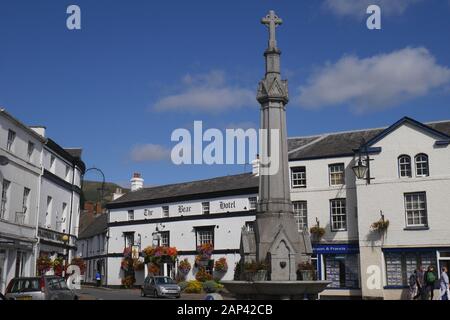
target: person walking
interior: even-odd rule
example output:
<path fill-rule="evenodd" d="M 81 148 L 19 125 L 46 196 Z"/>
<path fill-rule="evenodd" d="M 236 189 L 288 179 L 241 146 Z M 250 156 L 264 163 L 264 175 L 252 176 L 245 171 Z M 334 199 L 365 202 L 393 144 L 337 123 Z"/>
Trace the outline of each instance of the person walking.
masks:
<path fill-rule="evenodd" d="M 97 287 L 100 287 L 101 283 L 101 275 L 99 271 L 97 271 L 96 274 L 95 279 L 96 277 L 96 283 Z"/>
<path fill-rule="evenodd" d="M 448 270 L 446 267 L 442 267 L 441 270 L 442 271 L 440 279 L 440 300 L 448 300 L 450 299 L 449 294 L 449 283 Z"/>
<path fill-rule="evenodd" d="M 410 275 L 409 280 L 409 296 L 410 300 L 415 300 L 415 298 L 417 295 L 418 290 L 417 279 L 417 270 L 413 270 L 415 271 Z"/>
<path fill-rule="evenodd" d="M 415 298 L 414 296 L 414 300 L 420 298 L 420 300 L 426 300 L 425 284 L 424 277 L 424 270 L 423 266 L 420 265 L 417 269 L 416 272 L 417 292 Z"/>
<path fill-rule="evenodd" d="M 429 300 L 427 299 L 433 300 L 434 298 L 434 291 L 436 283 L 437 277 L 436 273 L 433 266 L 430 265 L 427 270 L 424 276 L 425 284 L 426 299 Z"/>

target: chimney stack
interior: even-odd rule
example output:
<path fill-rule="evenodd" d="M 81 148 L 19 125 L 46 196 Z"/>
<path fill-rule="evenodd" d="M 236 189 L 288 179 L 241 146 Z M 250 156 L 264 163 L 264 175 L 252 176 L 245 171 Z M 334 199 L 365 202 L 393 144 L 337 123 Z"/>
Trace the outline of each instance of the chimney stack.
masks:
<path fill-rule="evenodd" d="M 139 190 L 143 188 L 144 184 L 144 179 L 142 178 L 140 173 L 134 173 L 133 176 L 134 177 L 130 180 L 131 184 L 131 191 L 134 192 Z"/>
<path fill-rule="evenodd" d="M 120 188 L 116 188 L 116 191 L 113 193 L 112 198 L 113 201 L 119 198 L 124 195 L 123 190 Z"/>

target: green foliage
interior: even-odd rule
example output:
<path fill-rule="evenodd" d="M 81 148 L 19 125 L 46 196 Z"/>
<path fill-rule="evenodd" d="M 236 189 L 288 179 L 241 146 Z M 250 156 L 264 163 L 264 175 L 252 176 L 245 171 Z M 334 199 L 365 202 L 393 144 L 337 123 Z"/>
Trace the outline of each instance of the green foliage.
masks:
<path fill-rule="evenodd" d="M 218 283 L 219 282 L 209 280 L 203 283 L 203 290 L 207 293 L 212 293 L 221 292 L 223 289 L 224 288 L 222 284 Z"/>
<path fill-rule="evenodd" d="M 180 286 L 180 287 L 182 291 L 186 291 L 185 290 L 187 287 L 189 283 L 186 281 L 182 281 L 177 284 Z"/>
<path fill-rule="evenodd" d="M 185 289 L 184 292 L 189 293 L 201 293 L 203 288 L 202 283 L 196 280 L 192 280 L 194 281 L 189 281 L 188 284 Z"/>

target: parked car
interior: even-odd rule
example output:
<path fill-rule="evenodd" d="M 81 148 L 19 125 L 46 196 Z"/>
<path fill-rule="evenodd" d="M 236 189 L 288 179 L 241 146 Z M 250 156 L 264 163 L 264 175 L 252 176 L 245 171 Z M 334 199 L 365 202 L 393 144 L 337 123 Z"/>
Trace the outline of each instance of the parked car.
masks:
<path fill-rule="evenodd" d="M 5 294 L 6 299 L 11 300 L 78 300 L 78 296 L 73 291 L 69 289 L 64 278 L 56 276 L 43 276 L 41 277 L 21 277 L 12 279 L 7 288 Z"/>
<path fill-rule="evenodd" d="M 176 284 L 174 280 L 169 277 L 159 276 L 148 276 L 144 281 L 144 283 L 141 289 L 141 296 L 144 297 L 148 295 L 155 297 L 171 297 L 180 298 L 181 292 L 181 288 Z"/>

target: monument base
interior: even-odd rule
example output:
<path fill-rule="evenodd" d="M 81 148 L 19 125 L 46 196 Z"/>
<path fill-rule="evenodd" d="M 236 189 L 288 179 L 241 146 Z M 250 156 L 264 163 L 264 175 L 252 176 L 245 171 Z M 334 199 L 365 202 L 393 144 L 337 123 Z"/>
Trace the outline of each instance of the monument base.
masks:
<path fill-rule="evenodd" d="M 259 281 L 255 282 L 239 281 L 223 281 L 222 283 L 226 289 L 238 299 L 251 300 L 315 300 L 319 298 L 319 294 L 332 282 L 326 281 Z"/>

